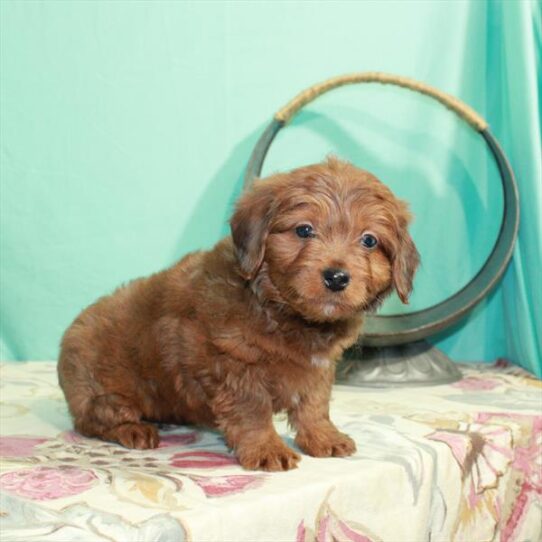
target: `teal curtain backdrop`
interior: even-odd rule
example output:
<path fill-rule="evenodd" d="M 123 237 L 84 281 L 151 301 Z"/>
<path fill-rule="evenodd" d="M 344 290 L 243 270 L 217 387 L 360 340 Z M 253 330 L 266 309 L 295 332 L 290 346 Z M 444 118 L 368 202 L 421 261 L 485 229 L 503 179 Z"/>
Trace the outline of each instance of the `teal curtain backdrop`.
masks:
<path fill-rule="evenodd" d="M 489 361 L 503 355 L 541 376 L 542 291 L 540 85 L 541 5 L 534 1 L 370 1 L 198 2 L 124 1 L 120 2 L 1 0 L 1 33 L 1 357 L 6 360 L 55 359 L 62 333 L 82 308 L 122 283 L 164 268 L 191 250 L 209 247 L 228 232 L 227 218 L 241 189 L 243 171 L 253 146 L 272 114 L 299 91 L 331 76 L 358 71 L 382 71 L 416 78 L 461 98 L 485 117 L 506 151 L 517 176 L 521 201 L 521 228 L 513 260 L 499 286 L 459 325 L 432 340 L 457 361 Z M 497 234 L 503 207 L 498 174 L 481 138 L 460 120 L 437 103 L 405 90 L 375 85 L 360 85 L 334 91 L 309 105 L 275 141 L 266 162 L 264 174 L 322 160 L 330 151 L 374 172 L 400 196 L 409 201 L 416 218 L 411 230 L 424 260 L 410 308 L 423 308 L 441 300 L 463 286 L 484 263 Z M 405 310 L 395 297 L 382 309 L 388 313 Z"/>

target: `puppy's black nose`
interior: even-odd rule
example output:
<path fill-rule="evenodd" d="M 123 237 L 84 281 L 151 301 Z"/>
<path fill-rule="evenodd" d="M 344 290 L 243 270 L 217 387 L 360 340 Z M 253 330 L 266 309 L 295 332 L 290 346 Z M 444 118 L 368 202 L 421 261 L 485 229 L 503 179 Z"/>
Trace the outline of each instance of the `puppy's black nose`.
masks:
<path fill-rule="evenodd" d="M 327 288 L 333 291 L 339 291 L 344 290 L 347 286 L 350 279 L 350 275 L 345 270 L 333 268 L 329 268 L 324 270 L 322 274 L 324 283 Z"/>

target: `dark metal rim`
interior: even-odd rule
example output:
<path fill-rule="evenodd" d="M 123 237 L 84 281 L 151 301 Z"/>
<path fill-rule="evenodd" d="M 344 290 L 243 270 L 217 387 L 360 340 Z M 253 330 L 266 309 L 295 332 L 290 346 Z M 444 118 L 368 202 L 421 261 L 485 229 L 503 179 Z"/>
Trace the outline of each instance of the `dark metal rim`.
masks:
<path fill-rule="evenodd" d="M 448 328 L 462 318 L 491 291 L 502 276 L 511 258 L 519 226 L 519 200 L 514 174 L 504 153 L 496 140 L 487 128 L 479 131 L 496 162 L 501 177 L 503 193 L 503 217 L 497 239 L 489 256 L 479 271 L 469 283 L 456 293 L 443 301 L 428 308 L 407 314 L 383 316 L 367 315 L 361 342 L 368 346 L 381 346 L 399 344 L 422 339 Z M 278 132 L 284 127 L 285 123 L 274 118 L 262 134 L 251 155 L 244 177 L 244 189 L 248 188 L 261 172 L 264 160 L 270 146 Z"/>

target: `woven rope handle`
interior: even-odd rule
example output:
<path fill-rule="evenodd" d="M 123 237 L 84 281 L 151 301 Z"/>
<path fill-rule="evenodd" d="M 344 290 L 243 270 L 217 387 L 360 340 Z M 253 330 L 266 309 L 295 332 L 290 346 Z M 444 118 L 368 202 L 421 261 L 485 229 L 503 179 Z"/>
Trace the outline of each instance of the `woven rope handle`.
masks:
<path fill-rule="evenodd" d="M 357 83 L 379 83 L 400 86 L 431 97 L 435 99 L 456 113 L 478 131 L 486 129 L 488 125 L 484 119 L 470 107 L 454 97 L 423 83 L 405 77 L 376 72 L 365 72 L 339 76 L 317 84 L 303 91 L 275 114 L 275 119 L 284 123 L 289 122 L 298 111 L 321 95 L 337 87 Z"/>

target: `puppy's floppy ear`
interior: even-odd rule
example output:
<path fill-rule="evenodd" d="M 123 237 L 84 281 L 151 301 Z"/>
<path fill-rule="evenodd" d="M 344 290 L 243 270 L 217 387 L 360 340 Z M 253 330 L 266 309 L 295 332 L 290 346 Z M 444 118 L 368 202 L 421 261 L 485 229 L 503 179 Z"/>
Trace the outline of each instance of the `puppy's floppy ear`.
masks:
<path fill-rule="evenodd" d="M 420 259 L 419 254 L 410 235 L 407 230 L 407 224 L 410 216 L 406 215 L 405 220 L 401 221 L 402 225 L 398 238 L 398 246 L 393 260 L 392 269 L 392 278 L 395 289 L 399 297 L 404 304 L 408 304 L 408 299 L 412 291 L 412 286 L 414 275 L 419 264 Z"/>
<path fill-rule="evenodd" d="M 236 254 L 244 278 L 249 279 L 254 277 L 262 264 L 265 252 L 265 245 L 269 230 L 270 222 L 274 212 L 275 202 L 273 186 L 269 181 L 256 181 L 256 185 L 239 199 L 234 213 L 230 221 L 231 231 Z"/>

